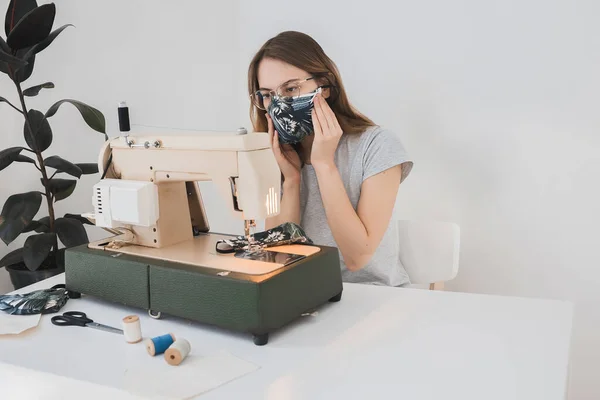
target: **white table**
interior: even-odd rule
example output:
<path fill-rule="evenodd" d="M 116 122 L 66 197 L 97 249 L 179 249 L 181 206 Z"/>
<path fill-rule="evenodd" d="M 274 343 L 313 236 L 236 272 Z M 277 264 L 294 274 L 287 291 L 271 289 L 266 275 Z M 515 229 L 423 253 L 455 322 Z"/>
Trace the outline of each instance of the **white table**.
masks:
<path fill-rule="evenodd" d="M 150 335 L 173 332 L 191 341 L 195 355 L 223 348 L 238 357 L 261 366 L 259 370 L 205 394 L 201 399 L 375 399 L 379 398 L 477 400 L 564 400 L 567 389 L 572 310 L 570 303 L 556 301 L 345 284 L 342 302 L 325 305 L 316 316 L 304 317 L 271 337 L 267 346 L 254 346 L 251 336 L 233 333 L 174 318 L 153 320 L 142 311 L 87 297 L 69 301 L 62 311 L 82 310 L 97 322 L 119 327 L 122 317 L 134 313 L 141 316 L 143 331 Z M 43 316 L 38 327 L 19 336 L 0 338 L 0 380 L 0 398 L 7 388 L 25 397 L 36 383 L 44 385 L 49 399 L 56 388 L 70 389 L 75 393 L 83 387 L 91 387 L 97 398 L 136 398 L 113 389 L 122 378 L 127 349 L 121 336 L 88 328 L 52 326 L 49 316 Z M 64 376 L 23 377 L 20 367 Z M 64 281 L 64 275 L 60 275 L 26 289 L 46 288 Z M 32 382 L 29 387 L 21 385 L 24 381 Z"/>

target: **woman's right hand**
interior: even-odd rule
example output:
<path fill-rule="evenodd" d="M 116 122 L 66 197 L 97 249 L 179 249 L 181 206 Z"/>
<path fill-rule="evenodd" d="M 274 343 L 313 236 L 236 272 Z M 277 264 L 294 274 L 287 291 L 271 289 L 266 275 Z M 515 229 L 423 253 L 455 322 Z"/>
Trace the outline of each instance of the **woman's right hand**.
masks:
<path fill-rule="evenodd" d="M 272 121 L 268 113 L 266 116 L 268 124 L 268 132 L 271 138 L 271 145 L 278 164 L 286 182 L 300 182 L 300 172 L 302 163 L 296 150 L 290 144 L 280 144 L 278 134 L 274 129 Z"/>

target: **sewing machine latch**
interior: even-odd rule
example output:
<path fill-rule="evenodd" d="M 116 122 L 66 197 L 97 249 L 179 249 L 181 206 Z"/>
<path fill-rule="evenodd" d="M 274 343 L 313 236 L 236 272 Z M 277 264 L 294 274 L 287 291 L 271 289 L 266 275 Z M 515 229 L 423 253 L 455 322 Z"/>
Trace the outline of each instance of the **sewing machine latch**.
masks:
<path fill-rule="evenodd" d="M 254 229 L 256 226 L 256 221 L 252 219 L 250 220 L 244 220 L 244 230 L 245 236 L 249 242 L 251 249 L 254 244 L 253 240 L 250 235 L 253 234 Z M 237 211 L 244 211 L 239 208 L 236 181 L 237 177 L 229 177 L 231 187 L 232 197 L 234 209 Z"/>
<path fill-rule="evenodd" d="M 230 177 L 229 179 L 230 183 L 232 198 L 233 202 L 234 210 L 242 212 L 243 210 L 239 208 L 238 197 L 236 182 L 237 177 Z"/>

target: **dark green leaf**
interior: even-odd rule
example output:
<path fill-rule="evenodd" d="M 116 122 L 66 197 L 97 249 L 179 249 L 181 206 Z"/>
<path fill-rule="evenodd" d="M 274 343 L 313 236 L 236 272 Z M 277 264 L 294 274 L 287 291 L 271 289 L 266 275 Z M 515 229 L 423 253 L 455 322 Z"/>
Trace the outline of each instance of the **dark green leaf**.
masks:
<path fill-rule="evenodd" d="M 5 51 L 0 50 L 0 61 L 2 61 L 15 67 L 16 68 L 14 69 L 23 67 L 27 65 L 27 62 L 12 55 L 4 52 Z"/>
<path fill-rule="evenodd" d="M 8 7 L 5 20 L 5 31 L 7 37 L 12 30 L 23 17 L 38 6 L 36 0 L 11 0 Z"/>
<path fill-rule="evenodd" d="M 64 215 L 64 218 L 76 219 L 77 220 L 84 224 L 93 225 L 94 225 L 91 221 L 84 217 L 80 215 L 74 214 L 68 214 L 68 213 Z"/>
<path fill-rule="evenodd" d="M 56 6 L 52 3 L 44 4 L 32 10 L 23 17 L 14 27 L 8 35 L 6 41 L 9 47 L 14 50 L 24 49 L 39 43 L 48 37 L 52 29 L 56 12 Z"/>
<path fill-rule="evenodd" d="M 44 232 L 48 232 L 50 229 L 50 220 L 49 216 L 47 216 L 38 220 L 38 221 L 40 225 L 38 228 L 35 228 L 35 231 L 39 233 Z"/>
<path fill-rule="evenodd" d="M 26 60 L 28 64 L 25 66 L 17 69 L 16 73 L 14 73 L 14 81 L 21 83 L 27 80 L 32 74 L 34 69 L 36 56 L 34 55 L 27 58 Z M 28 52 L 29 48 L 26 49 L 18 50 L 17 54 L 17 58 L 26 59 L 23 57 L 26 52 Z"/>
<path fill-rule="evenodd" d="M 24 130 L 24 137 L 29 147 L 33 150 L 38 150 L 41 152 L 45 151 L 52 143 L 52 131 L 47 120 L 41 112 L 37 110 L 31 109 L 28 113 L 28 119 L 36 142 L 32 141 L 32 137 L 29 132 L 27 123 L 25 123 Z"/>
<path fill-rule="evenodd" d="M 54 168 L 59 172 L 63 172 L 76 177 L 79 178 L 82 173 L 81 169 L 76 165 L 66 160 L 65 160 L 58 156 L 52 156 L 45 159 L 44 162 L 45 166 L 49 167 Z"/>
<path fill-rule="evenodd" d="M 55 229 L 61 242 L 68 248 L 81 245 L 89 242 L 87 234 L 82 222 L 71 218 L 58 218 L 55 222 Z"/>
<path fill-rule="evenodd" d="M 29 56 L 26 60 L 24 56 L 31 48 L 25 48 L 27 49 L 18 50 L 16 54 L 16 60 L 12 58 L 12 62 L 5 62 L 0 60 L 0 71 L 8 75 L 13 81 L 18 82 L 23 82 L 31 76 L 33 72 L 35 61 L 35 55 Z"/>
<path fill-rule="evenodd" d="M 0 37 L 0 52 L 6 55 L 10 55 L 11 54 L 11 50 L 6 43 L 2 37 Z M 6 74 L 9 74 L 9 67 L 8 63 L 0 59 L 0 72 L 2 72 Z M 19 65 L 12 64 L 10 65 L 13 65 L 13 70 L 10 74 L 11 75 L 18 66 Z"/>
<path fill-rule="evenodd" d="M 18 155 L 16 160 L 14 161 L 17 162 L 22 162 L 35 164 L 35 161 L 29 157 L 25 156 L 21 154 L 19 155 Z"/>
<path fill-rule="evenodd" d="M 32 191 L 30 192 L 13 195 L 8 198 L 3 207 L 0 217 L 0 237 L 5 244 L 9 244 L 16 239 L 23 230 L 27 227 L 39 210 L 42 200 L 42 195 L 38 192 Z"/>
<path fill-rule="evenodd" d="M 75 106 L 79 111 L 87 124 L 91 128 L 101 133 L 105 133 L 106 128 L 105 123 L 105 118 L 103 114 L 98 110 L 79 101 L 69 99 L 65 99 L 58 102 L 53 105 L 46 113 L 46 118 L 49 118 L 56 114 L 57 110 L 62 104 L 66 102 L 71 104 Z"/>
<path fill-rule="evenodd" d="M 24 90 L 23 93 L 24 96 L 33 97 L 38 95 L 42 88 L 50 89 L 55 87 L 55 85 L 51 82 L 46 82 L 46 83 L 34 86 Z"/>
<path fill-rule="evenodd" d="M 21 263 L 22 261 L 23 263 L 23 248 L 19 248 L 6 254 L 1 260 L 0 258 L 0 268 Z"/>
<path fill-rule="evenodd" d="M 23 259 L 28 269 L 34 271 L 38 269 L 40 265 L 44 262 L 50 253 L 55 243 L 55 239 L 56 237 L 54 233 L 40 233 L 42 234 L 31 235 L 26 240 L 23 249 Z"/>
<path fill-rule="evenodd" d="M 12 53 L 10 49 L 2 37 L 0 35 L 0 51 L 2 51 L 8 54 Z"/>
<path fill-rule="evenodd" d="M 70 179 L 64 179 L 54 178 L 49 181 L 49 188 L 54 197 L 55 201 L 59 201 L 66 198 L 72 194 L 75 188 L 77 181 Z"/>
<path fill-rule="evenodd" d="M 75 164 L 81 169 L 83 175 L 99 173 L 99 171 L 97 163 L 79 163 Z"/>
<path fill-rule="evenodd" d="M 23 231 L 22 233 L 26 233 L 34 230 L 39 233 L 40 232 L 46 232 L 48 231 L 48 227 L 38 221 L 33 220 L 30 223 Z"/>
<path fill-rule="evenodd" d="M 25 149 L 22 147 L 11 147 L 0 151 L 0 171 L 7 167 L 13 162 L 17 161 L 21 151 Z"/>
<path fill-rule="evenodd" d="M 42 51 L 50 45 L 62 31 L 68 27 L 74 25 L 68 24 L 59 28 L 54 31 L 45 39 L 39 43 L 33 46 L 32 46 L 22 59 L 27 60 L 32 56 Z"/>

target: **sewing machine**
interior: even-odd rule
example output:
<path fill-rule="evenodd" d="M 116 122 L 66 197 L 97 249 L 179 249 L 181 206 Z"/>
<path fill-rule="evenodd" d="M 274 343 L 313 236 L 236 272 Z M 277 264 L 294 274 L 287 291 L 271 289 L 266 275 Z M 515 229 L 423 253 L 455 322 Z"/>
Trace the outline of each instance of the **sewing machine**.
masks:
<path fill-rule="evenodd" d="M 334 248 L 313 245 L 297 244 L 271 247 L 254 254 L 223 254 L 216 251 L 217 241 L 234 236 L 211 233 L 198 182 L 212 181 L 227 208 L 239 219 L 244 221 L 244 233 L 249 236 L 255 228 L 255 222 L 278 214 L 280 203 L 280 171 L 270 147 L 270 136 L 265 133 L 248 133 L 243 129 L 232 133 L 212 132 L 180 136 L 161 135 L 125 136 L 107 141 L 101 150 L 98 163 L 101 171 L 107 170 L 104 178 L 93 187 L 94 214 L 84 216 L 112 234 L 108 238 L 66 250 L 65 256 L 66 288 L 73 293 L 81 293 L 144 309 L 155 319 L 167 314 L 185 318 L 231 330 L 252 333 L 257 345 L 267 344 L 269 333 L 327 302 L 341 300 L 342 285 L 338 251 Z"/>

